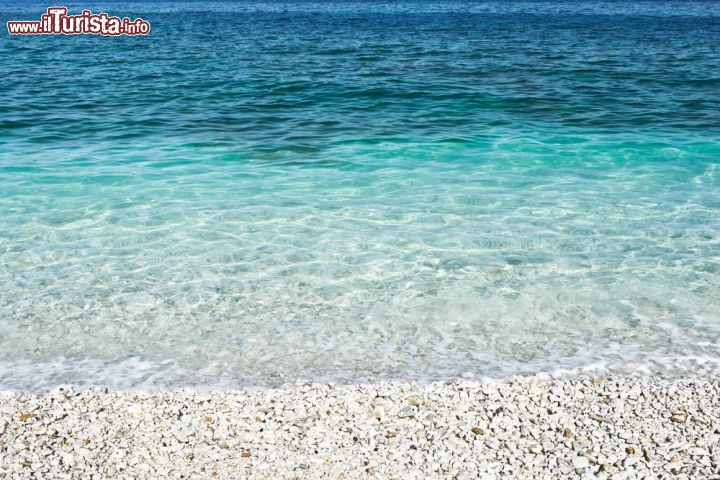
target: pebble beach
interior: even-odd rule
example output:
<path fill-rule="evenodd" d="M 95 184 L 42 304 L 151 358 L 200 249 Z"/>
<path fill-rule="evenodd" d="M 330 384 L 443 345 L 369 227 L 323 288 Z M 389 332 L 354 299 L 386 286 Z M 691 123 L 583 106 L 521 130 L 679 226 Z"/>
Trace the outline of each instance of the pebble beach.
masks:
<path fill-rule="evenodd" d="M 207 392 L 187 390 L 144 392 L 97 389 L 78 391 L 67 385 L 42 394 L 0 392 L 0 478 L 95 478 L 271 478 L 275 479 L 426 478 L 720 478 L 720 379 L 707 377 L 676 379 L 580 377 L 560 380 L 540 375 L 485 382 L 458 380 L 447 383 L 386 382 L 362 385 L 298 384 L 288 388 Z"/>
<path fill-rule="evenodd" d="M 209 479 L 398 479 L 720 479 L 720 1 L 671 1 L 375 0 L 123 0 L 56 7 L 29 0 L 0 0 L 0 91 L 0 480 Z M 127 31 L 90 32 L 93 21 L 107 18 Z"/>

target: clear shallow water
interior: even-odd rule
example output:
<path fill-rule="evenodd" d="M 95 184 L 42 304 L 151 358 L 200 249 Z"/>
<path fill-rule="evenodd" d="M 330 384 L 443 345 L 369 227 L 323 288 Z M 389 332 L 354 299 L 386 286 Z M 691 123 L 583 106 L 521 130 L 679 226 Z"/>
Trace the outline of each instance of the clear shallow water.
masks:
<path fill-rule="evenodd" d="M 72 15 L 84 8 L 150 21 L 153 31 L 149 37 L 0 37 L 0 388 L 41 389 L 63 382 L 131 387 L 274 385 L 298 379 L 361 381 L 373 378 L 445 379 L 454 375 L 480 377 L 589 368 L 604 371 L 676 373 L 720 370 L 720 16 L 714 2 L 302 2 L 282 3 L 115 2 L 67 5 Z M 0 3 L 0 21 L 38 19 L 47 5 Z"/>

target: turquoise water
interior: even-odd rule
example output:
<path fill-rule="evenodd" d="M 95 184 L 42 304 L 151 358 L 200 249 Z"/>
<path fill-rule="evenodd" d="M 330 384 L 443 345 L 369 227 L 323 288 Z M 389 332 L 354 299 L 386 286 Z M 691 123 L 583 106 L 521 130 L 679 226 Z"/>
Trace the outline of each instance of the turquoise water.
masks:
<path fill-rule="evenodd" d="M 720 371 L 720 11 L 715 2 L 455 2 L 146 2 L 65 4 L 73 15 L 84 9 L 150 21 L 149 37 L 0 36 L 0 388 L 42 390 L 62 382 L 123 388 L 145 387 L 275 385 L 302 379 L 354 382 L 383 378 L 432 380 L 583 371 L 676 374 Z M 0 20 L 37 20 L 49 5 L 0 0 Z"/>

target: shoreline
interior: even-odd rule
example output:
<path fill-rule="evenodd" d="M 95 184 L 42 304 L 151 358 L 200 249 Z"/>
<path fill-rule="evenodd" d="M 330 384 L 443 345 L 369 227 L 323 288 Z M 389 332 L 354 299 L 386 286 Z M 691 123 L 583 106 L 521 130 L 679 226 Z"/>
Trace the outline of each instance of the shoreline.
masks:
<path fill-rule="evenodd" d="M 0 391 L 0 477 L 19 478 L 392 478 L 551 478 L 577 477 L 600 478 L 685 477 L 720 478 L 720 380 L 717 376 L 668 379 L 648 377 L 582 377 L 560 380 L 538 375 L 483 382 L 460 380 L 449 383 L 382 382 L 360 385 L 302 384 L 287 388 L 206 392 L 186 390 L 144 392 L 97 389 L 78 392 L 66 386 L 39 395 Z"/>

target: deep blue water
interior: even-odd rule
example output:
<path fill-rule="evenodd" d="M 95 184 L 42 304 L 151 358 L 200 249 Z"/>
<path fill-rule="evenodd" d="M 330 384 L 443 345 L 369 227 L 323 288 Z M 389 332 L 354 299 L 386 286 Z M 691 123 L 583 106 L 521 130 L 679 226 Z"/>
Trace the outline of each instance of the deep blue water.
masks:
<path fill-rule="evenodd" d="M 677 374 L 720 371 L 720 9 L 716 1 L 476 1 L 363 2 L 302 0 L 265 2 L 127 1 L 65 4 L 73 15 L 85 9 L 149 21 L 150 36 L 0 36 L 0 388 L 43 389 L 61 382 L 132 387 L 274 385 L 299 379 L 357 382 L 377 378 L 440 380 L 459 375 L 474 378 L 583 369 L 605 372 Z M 50 4 L 0 1 L 0 21 L 37 20 Z"/>

